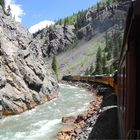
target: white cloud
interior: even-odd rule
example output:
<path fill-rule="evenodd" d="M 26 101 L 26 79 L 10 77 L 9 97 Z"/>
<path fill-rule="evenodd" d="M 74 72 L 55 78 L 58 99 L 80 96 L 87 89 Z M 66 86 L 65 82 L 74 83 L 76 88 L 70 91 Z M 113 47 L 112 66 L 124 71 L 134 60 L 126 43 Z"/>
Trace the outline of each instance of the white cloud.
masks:
<path fill-rule="evenodd" d="M 22 16 L 25 15 L 25 14 L 21 6 L 22 5 L 16 4 L 17 3 L 13 0 L 5 0 L 6 6 L 6 8 L 9 4 L 11 8 L 12 17 L 15 17 L 15 20 L 19 22 L 23 21 L 22 20 Z"/>
<path fill-rule="evenodd" d="M 29 32 L 32 33 L 38 32 L 37 31 L 42 29 L 46 27 L 47 26 L 54 25 L 54 22 L 52 21 L 45 20 L 40 22 L 39 23 L 34 25 L 29 28 Z"/>

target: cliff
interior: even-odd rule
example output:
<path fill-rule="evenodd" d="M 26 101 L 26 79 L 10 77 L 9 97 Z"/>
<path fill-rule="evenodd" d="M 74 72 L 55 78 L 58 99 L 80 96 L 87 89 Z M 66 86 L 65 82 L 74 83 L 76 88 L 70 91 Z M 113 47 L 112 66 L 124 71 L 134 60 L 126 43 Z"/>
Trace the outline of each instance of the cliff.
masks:
<path fill-rule="evenodd" d="M 0 105 L 2 112 L 4 115 L 8 115 L 17 114 L 34 107 L 39 104 L 41 104 L 57 96 L 57 91 L 58 85 L 56 80 L 55 79 L 54 74 L 49 66 L 45 64 L 45 63 L 42 56 L 42 52 L 40 48 L 40 46 L 37 41 L 33 41 L 32 35 L 25 28 L 20 25 L 20 23 L 15 22 L 10 16 L 6 16 L 3 12 L 3 11 L 0 5 Z"/>
<path fill-rule="evenodd" d="M 33 35 L 35 40 L 38 40 L 39 44 L 40 42 L 42 52 L 44 57 L 51 57 L 55 54 L 56 55 L 61 53 L 69 49 L 70 47 L 71 49 L 72 43 L 73 45 L 76 39 L 76 36 L 74 32 L 74 26 L 72 25 L 67 26 L 63 25 L 56 25 L 53 27 L 45 28 L 40 31 L 39 31 L 34 34 Z"/>

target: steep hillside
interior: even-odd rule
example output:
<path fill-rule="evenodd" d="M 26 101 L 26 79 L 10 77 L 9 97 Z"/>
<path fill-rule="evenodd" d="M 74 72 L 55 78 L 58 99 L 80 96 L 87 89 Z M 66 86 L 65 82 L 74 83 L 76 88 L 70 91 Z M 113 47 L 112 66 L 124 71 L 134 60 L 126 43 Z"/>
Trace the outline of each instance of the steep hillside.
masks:
<path fill-rule="evenodd" d="M 3 114 L 7 115 L 16 114 L 20 113 L 28 109 L 30 109 L 37 105 L 49 100 L 57 96 L 57 88 L 58 86 L 52 71 L 47 65 L 46 66 L 42 57 L 42 53 L 40 47 L 37 42 L 33 41 L 32 35 L 24 28 L 18 23 L 11 19 L 11 17 L 4 14 L 2 9 L 0 5 L 0 107 L 3 113 Z"/>
<path fill-rule="evenodd" d="M 108 60 L 106 67 L 110 67 L 110 69 L 112 64 L 116 63 L 117 58 L 113 58 L 113 51 L 115 47 L 118 47 L 116 50 L 120 51 L 121 42 L 124 28 L 127 11 L 130 1 L 126 0 L 121 1 L 117 0 L 115 1 L 107 1 L 104 3 L 97 3 L 97 5 L 87 10 L 81 12 L 77 14 L 77 20 L 75 14 L 69 18 L 69 17 L 63 20 L 59 20 L 55 26 L 50 28 L 51 30 L 47 28 L 42 30 L 38 32 L 34 35 L 35 39 L 39 39 L 42 44 L 42 53 L 45 49 L 45 57 L 52 58 L 50 57 L 57 54 L 57 59 L 60 69 L 60 76 L 66 74 L 85 74 L 86 70 L 92 68 L 92 73 L 95 69 L 96 59 L 97 48 L 101 47 L 102 52 L 105 52 L 104 56 L 107 56 L 109 52 L 107 50 L 107 46 L 111 52 L 111 56 Z M 116 36 L 118 36 L 118 42 L 116 46 L 115 41 L 117 41 Z M 58 23 L 62 23 L 59 26 Z M 120 54 L 118 52 L 117 56 Z M 73 21 L 75 18 L 75 22 Z M 111 72 L 112 72 L 112 70 L 109 70 Z M 68 24 L 75 24 L 71 25 Z"/>
<path fill-rule="evenodd" d="M 58 55 L 57 58 L 58 63 L 61 71 L 60 74 L 60 78 L 63 74 L 73 74 L 71 75 L 80 74 L 85 74 L 85 70 L 91 65 L 95 65 L 96 55 L 97 50 L 98 46 L 102 46 L 102 50 L 103 49 L 105 40 L 104 39 L 104 33 L 93 38 L 87 42 L 88 41 L 82 40 L 80 41 L 75 48 L 69 50 L 64 53 Z M 62 72 L 62 75 L 61 74 Z"/>

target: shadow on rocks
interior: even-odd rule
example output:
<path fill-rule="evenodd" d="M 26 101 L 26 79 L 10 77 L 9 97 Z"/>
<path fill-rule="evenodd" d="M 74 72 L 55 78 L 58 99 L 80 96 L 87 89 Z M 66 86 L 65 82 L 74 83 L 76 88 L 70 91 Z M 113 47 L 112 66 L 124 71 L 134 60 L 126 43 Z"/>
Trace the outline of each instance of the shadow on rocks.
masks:
<path fill-rule="evenodd" d="M 118 121 L 117 110 L 117 106 L 113 106 L 111 107 L 110 105 L 110 109 L 108 106 L 106 110 L 105 108 L 104 111 L 100 113 L 100 114 L 90 134 L 88 138 L 88 140 L 101 139 L 118 139 Z"/>

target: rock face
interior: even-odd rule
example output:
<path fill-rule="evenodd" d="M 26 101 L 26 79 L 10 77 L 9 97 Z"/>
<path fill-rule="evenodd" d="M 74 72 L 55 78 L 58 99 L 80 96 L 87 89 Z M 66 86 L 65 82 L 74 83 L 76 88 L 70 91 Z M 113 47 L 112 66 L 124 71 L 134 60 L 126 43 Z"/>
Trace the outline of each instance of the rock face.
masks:
<path fill-rule="evenodd" d="M 33 41 L 32 35 L 24 28 L 18 23 L 11 19 L 11 17 L 9 16 L 4 15 L 4 14 L 1 7 L 0 8 L 0 97 L 1 103 L 0 101 L 0 106 L 2 106 L 2 111 L 4 115 L 10 115 L 20 113 L 28 109 L 30 109 L 37 105 L 49 100 L 57 96 L 56 91 L 58 87 L 57 82 L 55 79 L 51 70 L 44 62 L 42 57 L 42 53 L 40 47 L 37 42 Z"/>
<path fill-rule="evenodd" d="M 78 30 L 77 35 L 79 39 L 82 39 L 89 40 L 96 35 L 97 35 L 106 31 L 110 28 L 113 27 L 115 29 L 120 31 L 120 32 L 124 30 L 125 23 L 125 19 L 127 14 L 127 12 L 130 2 L 129 0 L 125 0 L 125 2 L 122 2 L 124 1 L 117 3 L 119 2 L 113 2 L 112 4 L 100 7 L 100 9 L 99 10 L 95 9 L 89 9 L 86 15 L 86 21 L 87 25 Z"/>
<path fill-rule="evenodd" d="M 76 37 L 74 33 L 74 26 L 70 25 L 68 26 L 60 25 L 56 25 L 56 26 L 48 28 L 44 28 L 43 30 L 39 31 L 33 35 L 35 39 L 39 41 L 41 46 L 42 52 L 44 57 L 50 57 L 54 55 L 54 54 L 58 54 L 65 51 L 71 47 L 71 43 L 72 45 L 75 41 L 75 37 Z"/>

